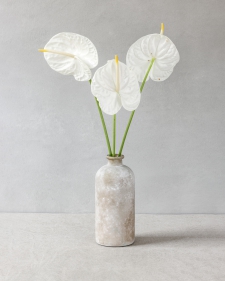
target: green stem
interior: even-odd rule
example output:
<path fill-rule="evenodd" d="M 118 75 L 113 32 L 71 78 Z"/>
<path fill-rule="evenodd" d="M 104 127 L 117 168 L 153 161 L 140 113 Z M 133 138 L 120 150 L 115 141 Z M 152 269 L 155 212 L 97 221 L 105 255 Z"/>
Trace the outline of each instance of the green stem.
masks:
<path fill-rule="evenodd" d="M 126 138 L 132 121 L 135 111 L 136 110 L 132 111 L 126 128 L 122 141 L 118 155 L 119 156 L 121 156 L 123 149 Z M 152 58 L 152 59 L 146 73 L 143 81 L 140 88 L 140 92 L 142 93 L 143 89 L 145 84 L 150 71 L 155 60 L 155 58 Z"/>
<path fill-rule="evenodd" d="M 155 60 L 155 58 L 152 58 L 152 59 L 149 66 L 144 78 L 143 82 L 142 83 L 140 89 L 141 94 L 144 87 L 145 83 L 150 71 Z"/>
<path fill-rule="evenodd" d="M 98 108 L 99 113 L 103 128 L 105 136 L 108 149 L 109 156 L 112 156 L 112 153 L 109 139 L 107 130 L 103 115 L 103 114 L 98 101 L 96 97 L 95 96 L 95 100 Z M 91 80 L 89 80 L 90 85 L 91 84 Z"/>
<path fill-rule="evenodd" d="M 113 117 L 113 147 L 112 156 L 115 157 L 116 143 L 116 114 L 114 114 Z"/>
<path fill-rule="evenodd" d="M 121 156 L 124 145 L 128 131 L 134 115 L 135 111 L 136 110 L 132 111 L 127 125 L 123 138 L 120 148 L 118 155 L 119 156 Z"/>

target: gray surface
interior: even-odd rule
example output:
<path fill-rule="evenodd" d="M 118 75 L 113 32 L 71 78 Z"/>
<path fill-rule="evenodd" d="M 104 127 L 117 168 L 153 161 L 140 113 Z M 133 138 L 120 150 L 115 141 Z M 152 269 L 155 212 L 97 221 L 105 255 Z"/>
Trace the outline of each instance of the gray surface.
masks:
<path fill-rule="evenodd" d="M 225 1 L 181 0 L 164 1 L 141 0 L 119 1 L 85 1 L 70 0 L 26 1 L 0 0 L 0 87 L 0 211 L 25 212 L 94 212 L 94 174 L 106 161 L 105 157 L 107 150 L 96 106 L 88 83 L 76 82 L 73 77 L 62 76 L 49 68 L 38 48 L 42 48 L 53 35 L 63 31 L 79 33 L 91 39 L 99 52 L 99 67 L 117 54 L 124 63 L 126 53 L 131 44 L 144 35 L 160 31 L 160 23 L 165 22 L 165 33 L 175 44 L 180 53 L 181 59 L 174 72 L 167 81 L 160 83 L 150 81 L 146 85 L 140 106 L 135 115 L 124 151 L 125 157 L 124 163 L 131 167 L 136 176 L 136 211 L 144 213 L 225 213 L 225 181 L 225 131 L 225 98 L 224 91 L 225 55 L 224 51 L 225 41 Z M 120 143 L 129 114 L 123 110 L 118 115 L 118 142 Z M 106 118 L 109 126 L 112 118 Z"/>
<path fill-rule="evenodd" d="M 94 238 L 94 215 L 48 214 L 0 214 L 0 281 L 7 281 L 85 281 L 116 281 L 147 281 L 225 281 L 225 215 L 136 215 L 136 240 L 133 245 L 126 247 L 107 247 L 96 245 Z"/>

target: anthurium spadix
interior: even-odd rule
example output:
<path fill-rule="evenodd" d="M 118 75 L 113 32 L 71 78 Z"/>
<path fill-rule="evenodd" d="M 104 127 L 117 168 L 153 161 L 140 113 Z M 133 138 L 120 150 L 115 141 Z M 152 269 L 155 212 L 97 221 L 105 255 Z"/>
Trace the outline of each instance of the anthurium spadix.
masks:
<path fill-rule="evenodd" d="M 92 80 L 91 87 L 92 94 L 96 97 L 99 102 L 101 108 L 104 113 L 111 115 L 115 114 L 121 109 L 122 105 L 126 110 L 131 111 L 135 110 L 138 106 L 140 102 L 141 95 L 138 81 L 135 73 L 131 71 L 124 63 L 114 60 L 108 60 L 107 64 L 99 68 L 95 73 Z"/>
<path fill-rule="evenodd" d="M 87 81 L 91 79 L 91 69 L 98 65 L 98 54 L 96 49 L 93 43 L 87 38 L 81 35 L 73 33 L 64 32 L 53 36 L 45 46 L 44 49 L 39 49 L 39 51 L 44 52 L 44 56 L 47 62 L 52 69 L 64 75 L 73 75 L 76 80 L 81 81 Z"/>
<path fill-rule="evenodd" d="M 126 58 L 126 63 L 136 74 L 138 78 L 138 81 L 143 82 L 146 74 L 151 63 L 153 63 L 147 76 L 146 81 L 150 78 L 155 81 L 164 81 L 170 76 L 173 71 L 174 66 L 178 63 L 180 57 L 177 49 L 173 42 L 167 37 L 163 35 L 164 26 L 162 23 L 161 28 L 161 34 L 151 34 L 143 37 L 136 41 L 129 49 Z"/>

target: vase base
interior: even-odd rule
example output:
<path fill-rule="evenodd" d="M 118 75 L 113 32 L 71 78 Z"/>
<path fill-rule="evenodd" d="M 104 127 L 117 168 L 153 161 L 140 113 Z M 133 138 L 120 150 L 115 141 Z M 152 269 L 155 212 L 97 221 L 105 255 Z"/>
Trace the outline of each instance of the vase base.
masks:
<path fill-rule="evenodd" d="M 126 242 L 122 244 L 117 245 L 115 244 L 116 245 L 110 244 L 104 244 L 96 241 L 97 244 L 101 246 L 110 247 L 125 247 L 131 245 L 135 242 L 135 238 L 132 242 Z"/>

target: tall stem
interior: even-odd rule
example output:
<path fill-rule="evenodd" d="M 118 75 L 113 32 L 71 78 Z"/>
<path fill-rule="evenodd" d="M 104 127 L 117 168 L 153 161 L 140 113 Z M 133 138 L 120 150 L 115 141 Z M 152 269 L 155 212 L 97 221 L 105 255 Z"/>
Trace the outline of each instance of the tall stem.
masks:
<path fill-rule="evenodd" d="M 113 117 L 113 143 L 112 156 L 115 157 L 116 145 L 116 114 L 114 114 Z"/>
<path fill-rule="evenodd" d="M 149 66 L 144 78 L 143 82 L 142 83 L 140 88 L 140 92 L 142 93 L 145 83 L 150 71 L 155 60 L 155 58 L 152 58 L 152 59 Z"/>
<path fill-rule="evenodd" d="M 134 115 L 135 111 L 136 110 L 132 111 L 127 125 L 122 141 L 118 155 L 119 156 L 121 156 L 124 145 L 128 131 Z"/>
<path fill-rule="evenodd" d="M 99 113 L 103 128 L 105 136 L 108 149 L 109 156 L 112 156 L 112 153 L 109 139 L 107 130 L 103 115 L 103 114 L 98 101 L 96 97 L 95 96 L 95 100 L 98 108 Z M 91 84 L 91 80 L 89 80 L 90 85 Z"/>
<path fill-rule="evenodd" d="M 119 62 L 118 55 L 115 55 L 115 59 L 116 75 L 116 91 L 118 95 L 119 93 L 120 88 L 119 73 Z M 113 117 L 113 149 L 112 153 L 113 157 L 115 157 L 116 145 L 116 114 L 114 114 Z"/>
<path fill-rule="evenodd" d="M 128 122 L 124 135 L 122 141 L 118 155 L 119 156 L 121 156 L 123 149 L 126 138 L 132 121 L 135 111 L 136 110 L 132 111 L 129 119 Z M 140 88 L 140 92 L 142 93 L 143 89 L 145 84 L 150 71 L 155 60 L 155 58 L 152 58 L 152 59 L 146 73 L 143 81 Z"/>

